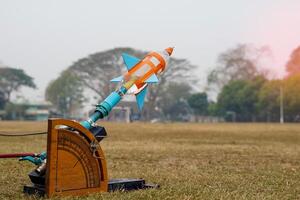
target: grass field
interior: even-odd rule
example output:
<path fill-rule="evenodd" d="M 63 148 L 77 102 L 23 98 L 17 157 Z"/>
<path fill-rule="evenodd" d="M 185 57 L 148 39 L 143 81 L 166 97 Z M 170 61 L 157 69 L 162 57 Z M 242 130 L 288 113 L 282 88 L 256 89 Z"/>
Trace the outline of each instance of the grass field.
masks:
<path fill-rule="evenodd" d="M 281 125 L 277 124 L 186 124 L 182 123 L 168 124 L 146 124 L 140 123 L 126 124 L 104 123 L 109 135 L 102 143 L 108 164 L 108 170 L 110 178 L 118 178 L 127 177 L 136 178 L 143 177 L 149 182 L 161 184 L 161 188 L 129 192 L 119 192 L 99 194 L 82 197 L 75 199 L 300 199 L 300 125 L 294 124 Z M 0 199 L 30 199 L 21 193 L 23 185 L 30 183 L 27 174 L 34 168 L 31 164 L 12 159 L 1 159 L 0 164 Z M 23 152 L 40 152 L 46 150 L 46 136 L 31 136 L 19 138 L 0 137 L 0 153 Z M 0 122 L 0 131 L 23 132 L 46 130 L 46 123 L 26 122 Z"/>

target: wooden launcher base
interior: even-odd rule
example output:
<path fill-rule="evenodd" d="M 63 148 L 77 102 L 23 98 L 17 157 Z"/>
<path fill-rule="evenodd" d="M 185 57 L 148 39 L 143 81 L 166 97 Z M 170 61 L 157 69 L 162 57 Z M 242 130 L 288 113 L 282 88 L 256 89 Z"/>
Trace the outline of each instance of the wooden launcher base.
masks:
<path fill-rule="evenodd" d="M 64 119 L 49 119 L 48 124 L 47 153 L 47 160 L 44 167 L 44 173 L 37 170 L 32 171 L 29 176 L 33 185 L 31 186 L 24 186 L 24 192 L 28 194 L 36 194 L 49 197 L 55 196 L 80 195 L 84 195 L 97 192 L 105 192 L 117 190 L 128 190 L 158 187 L 158 185 L 146 184 L 144 179 L 116 179 L 109 181 L 108 178 L 105 157 L 99 143 L 106 135 L 105 129 L 102 127 L 95 127 L 94 131 L 97 132 L 93 134 L 77 122 Z"/>

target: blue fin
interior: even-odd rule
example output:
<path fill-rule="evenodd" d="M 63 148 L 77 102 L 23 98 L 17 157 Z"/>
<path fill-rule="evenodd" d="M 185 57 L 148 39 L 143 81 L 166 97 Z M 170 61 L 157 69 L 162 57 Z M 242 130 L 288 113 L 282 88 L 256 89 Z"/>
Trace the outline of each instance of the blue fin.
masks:
<path fill-rule="evenodd" d="M 110 80 L 110 82 L 119 82 L 123 80 L 123 76 L 118 76 L 120 77 L 117 77 L 113 79 Z"/>
<path fill-rule="evenodd" d="M 133 56 L 129 55 L 125 53 L 122 54 L 123 59 L 128 71 L 134 66 L 141 61 L 140 59 Z"/>
<path fill-rule="evenodd" d="M 136 93 L 136 98 L 138 109 L 141 111 L 144 105 L 144 102 L 147 91 L 147 85 L 144 89 L 137 94 Z"/>
<path fill-rule="evenodd" d="M 154 74 L 148 78 L 145 82 L 148 83 L 157 83 L 159 81 L 156 75 Z"/>

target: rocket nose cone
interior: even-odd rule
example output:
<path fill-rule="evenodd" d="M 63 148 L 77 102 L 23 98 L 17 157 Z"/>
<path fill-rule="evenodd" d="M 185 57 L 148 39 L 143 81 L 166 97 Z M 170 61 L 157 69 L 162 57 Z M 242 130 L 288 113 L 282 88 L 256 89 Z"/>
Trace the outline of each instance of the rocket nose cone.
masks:
<path fill-rule="evenodd" d="M 168 47 L 170 48 L 166 48 L 165 50 L 169 55 L 170 57 L 173 51 L 174 47 Z"/>

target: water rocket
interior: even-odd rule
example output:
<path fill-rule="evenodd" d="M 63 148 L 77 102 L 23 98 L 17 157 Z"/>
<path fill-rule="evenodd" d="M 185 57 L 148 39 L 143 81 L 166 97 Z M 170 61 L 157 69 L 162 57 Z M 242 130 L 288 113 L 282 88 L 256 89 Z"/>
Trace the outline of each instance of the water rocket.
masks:
<path fill-rule="evenodd" d="M 111 82 L 122 82 L 122 86 L 115 91 L 110 94 L 106 99 L 96 106 L 95 112 L 91 115 L 89 119 L 80 123 L 87 129 L 92 129 L 94 126 L 96 121 L 101 118 L 107 116 L 114 106 L 118 104 L 118 103 L 127 92 L 136 96 L 137 105 L 140 111 L 142 110 L 147 92 L 148 84 L 158 83 L 158 79 L 157 75 L 159 75 L 165 71 L 167 63 L 173 51 L 173 47 L 170 47 L 160 52 L 152 52 L 148 54 L 142 59 L 137 58 L 133 56 L 123 53 L 122 56 L 127 69 L 127 72 L 124 74 L 111 80 Z"/>
<path fill-rule="evenodd" d="M 111 80 L 111 82 L 125 82 L 133 78 L 137 78 L 134 83 L 128 92 L 129 93 L 133 93 L 136 97 L 136 99 L 139 110 L 142 110 L 144 103 L 145 97 L 147 92 L 147 88 L 148 84 L 157 83 L 158 81 L 157 75 L 158 75 L 165 71 L 166 64 L 173 51 L 173 48 L 168 48 L 161 52 L 151 52 L 142 60 L 133 56 L 123 53 L 122 56 L 127 69 L 127 73 Z"/>

